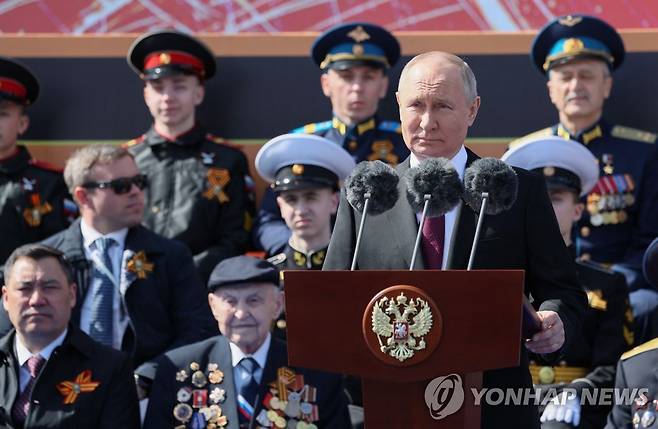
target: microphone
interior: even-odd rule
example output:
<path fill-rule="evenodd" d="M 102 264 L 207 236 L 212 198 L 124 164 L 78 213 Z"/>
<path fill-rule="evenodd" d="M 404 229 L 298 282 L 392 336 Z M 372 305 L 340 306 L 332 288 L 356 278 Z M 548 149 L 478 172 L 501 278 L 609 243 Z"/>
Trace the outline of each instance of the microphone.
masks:
<path fill-rule="evenodd" d="M 470 254 L 467 270 L 471 270 L 477 250 L 477 246 L 482 227 L 485 214 L 496 215 L 511 208 L 516 200 L 518 188 L 518 179 L 516 173 L 509 165 L 495 158 L 488 157 L 476 160 L 467 168 L 464 174 L 464 200 L 474 211 L 479 212 L 479 216 Z"/>
<path fill-rule="evenodd" d="M 460 201 L 463 190 L 463 185 L 456 170 L 450 161 L 445 158 L 428 158 L 420 162 L 418 167 L 411 168 L 404 174 L 407 186 L 407 199 L 414 213 L 422 212 L 420 223 L 409 269 L 413 270 L 421 242 L 422 232 L 426 217 L 439 217 L 453 209 Z"/>
<path fill-rule="evenodd" d="M 345 181 L 346 197 L 351 206 L 362 214 L 357 236 L 354 254 L 350 270 L 355 270 L 366 218 L 368 214 L 377 215 L 385 212 L 393 207 L 399 198 L 398 184 L 399 180 L 398 174 L 391 166 L 380 161 L 364 161 L 359 163 Z"/>

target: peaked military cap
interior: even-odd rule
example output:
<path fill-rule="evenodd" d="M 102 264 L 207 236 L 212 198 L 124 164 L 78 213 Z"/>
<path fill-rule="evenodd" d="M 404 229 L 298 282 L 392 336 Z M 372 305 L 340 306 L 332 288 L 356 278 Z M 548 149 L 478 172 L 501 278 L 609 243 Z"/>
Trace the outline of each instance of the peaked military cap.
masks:
<path fill-rule="evenodd" d="M 28 68 L 12 58 L 4 57 L 0 57 L 0 99 L 10 100 L 20 104 L 27 105 L 34 103 L 38 97 L 39 93 L 39 84 L 35 76 Z"/>
<path fill-rule="evenodd" d="M 211 293 L 218 288 L 226 286 L 233 286 L 242 285 L 250 283 L 271 283 L 277 286 L 279 285 L 279 272 L 277 268 L 266 260 L 244 255 L 234 256 L 236 257 L 227 258 L 216 265 L 211 274 L 208 283 L 208 289 Z"/>
<path fill-rule="evenodd" d="M 658 238 L 656 238 L 648 247 L 644 254 L 643 263 L 643 269 L 644 275 L 648 283 L 655 287 L 658 287 Z"/>
<path fill-rule="evenodd" d="M 540 31 L 533 41 L 531 56 L 535 66 L 544 74 L 554 66 L 564 64 L 575 58 L 590 58 L 599 59 L 607 63 L 611 70 L 617 69 L 623 63 L 625 52 L 623 41 L 617 31 L 607 23 L 597 18 L 584 15 L 569 15 L 554 19 Z"/>
<path fill-rule="evenodd" d="M 599 172 L 597 160 L 586 147 L 577 142 L 557 137 L 551 136 L 533 139 L 514 147 L 504 154 L 501 159 L 510 165 L 538 172 L 544 176 L 550 189 L 570 189 L 582 197 L 590 192 L 598 180 Z"/>
<path fill-rule="evenodd" d="M 263 179 L 271 183 L 272 189 L 276 192 L 309 188 L 328 187 L 339 190 L 339 184 L 352 170 L 355 166 L 355 162 L 350 154 L 338 144 L 320 136 L 304 134 L 286 134 L 274 138 L 265 144 L 259 151 L 255 160 L 256 169 Z"/>
<path fill-rule="evenodd" d="M 323 71 L 331 68 L 339 70 L 344 70 L 359 65 L 366 65 L 379 68 L 387 69 L 395 65 L 400 56 L 400 46 L 396 38 L 384 28 L 373 24 L 362 22 L 355 22 L 336 26 L 328 30 L 319 36 L 312 45 L 311 54 L 314 61 Z"/>
<path fill-rule="evenodd" d="M 169 30 L 148 33 L 139 37 L 132 45 L 129 50 L 127 59 L 131 67 L 143 80 L 153 80 L 158 78 L 183 74 L 195 75 L 204 80 L 209 79 L 214 76 L 216 68 L 214 55 L 206 45 L 194 37 L 180 32 Z"/>

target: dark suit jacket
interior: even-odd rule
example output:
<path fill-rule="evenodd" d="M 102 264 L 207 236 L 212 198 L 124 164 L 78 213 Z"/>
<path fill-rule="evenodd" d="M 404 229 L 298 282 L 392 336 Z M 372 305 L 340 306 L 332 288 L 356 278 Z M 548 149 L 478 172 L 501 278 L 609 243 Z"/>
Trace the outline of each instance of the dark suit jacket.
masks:
<path fill-rule="evenodd" d="M 541 304 L 539 309 L 557 311 L 565 325 L 567 341 L 577 336 L 586 303 L 585 295 L 578 283 L 573 262 L 561 238 L 553 210 L 550 203 L 543 178 L 521 169 L 516 169 L 519 181 L 517 200 L 509 210 L 503 213 L 486 217 L 474 265 L 474 269 L 525 269 L 525 292 Z M 358 269 L 408 269 L 418 228 L 416 216 L 406 200 L 406 180 L 400 179 L 399 186 L 400 197 L 392 209 L 378 216 L 370 216 L 366 221 L 358 261 Z M 356 231 L 362 216 L 348 204 L 343 189 L 336 222 L 324 267 L 325 270 L 349 270 L 356 239 Z M 463 204 L 458 215 L 448 269 L 466 269 L 478 216 L 473 210 Z M 485 407 L 483 409 L 482 428 L 526 428 L 539 427 L 536 407 Z M 528 369 L 528 358 L 526 348 L 521 346 L 521 366 L 484 372 L 483 387 L 531 388 L 532 384 Z M 409 158 L 395 168 L 401 177 L 410 167 Z M 468 149 L 467 167 L 478 157 Z M 423 258 L 417 258 L 415 268 L 424 269 Z"/>
<path fill-rule="evenodd" d="M 130 319 L 121 348 L 131 356 L 136 367 L 170 349 L 201 340 L 217 334 L 217 326 L 209 310 L 206 291 L 195 268 L 190 252 L 183 244 L 162 237 L 141 226 L 129 228 L 122 263 L 120 286 L 124 304 Z M 62 251 L 73 266 L 78 298 L 71 321 L 79 327 L 81 307 L 88 291 L 92 264 L 85 257 L 79 219 L 67 229 L 47 239 L 43 242 Z M 127 260 L 140 251 L 144 251 L 148 262 L 153 263 L 153 271 L 146 273 L 146 278 L 141 279 L 125 268 Z"/>
<path fill-rule="evenodd" d="M 68 333 L 62 345 L 55 349 L 37 379 L 32 394 L 32 402 L 25 424 L 25 429 L 34 428 L 60 428 L 64 429 L 87 428 L 139 428 L 139 413 L 138 402 L 129 358 L 123 353 L 96 343 L 76 327 L 70 325 Z M 15 331 L 12 331 L 0 340 L 0 428 L 15 428 L 11 415 L 11 409 L 19 393 L 18 365 L 14 350 Z M 72 381 L 85 370 L 91 370 L 91 381 L 101 382 L 93 392 L 80 393 L 72 404 L 64 405 L 64 397 L 57 389 L 58 384 L 65 381 Z"/>
<path fill-rule="evenodd" d="M 210 391 L 216 387 L 223 388 L 226 392 L 226 400 L 220 404 L 222 411 L 228 418 L 226 429 L 238 429 L 237 393 L 234 382 L 229 341 L 223 336 L 219 336 L 168 352 L 157 360 L 158 368 L 156 378 L 152 386 L 148 409 L 144 423 L 144 429 L 152 429 L 169 428 L 179 424 L 173 417 L 173 410 L 177 403 L 177 393 L 180 388 L 188 386 L 194 389 L 188 377 L 184 382 L 177 381 L 176 373 L 182 369 L 187 369 L 189 376 L 189 363 L 196 362 L 203 371 L 207 368 L 208 363 L 215 363 L 224 374 L 222 383 L 215 385 L 208 384 L 204 387 Z M 292 368 L 296 373 L 304 375 L 305 383 L 317 388 L 317 398 L 320 420 L 315 423 L 318 428 L 347 429 L 351 427 L 340 376 L 311 370 Z M 257 399 L 258 403 L 254 411 L 254 416 L 258 416 L 263 407 L 262 401 L 269 389 L 268 385 L 276 379 L 278 368 L 287 366 L 287 349 L 284 342 L 272 337 Z M 250 427 L 254 428 L 258 425 L 254 418 Z"/>

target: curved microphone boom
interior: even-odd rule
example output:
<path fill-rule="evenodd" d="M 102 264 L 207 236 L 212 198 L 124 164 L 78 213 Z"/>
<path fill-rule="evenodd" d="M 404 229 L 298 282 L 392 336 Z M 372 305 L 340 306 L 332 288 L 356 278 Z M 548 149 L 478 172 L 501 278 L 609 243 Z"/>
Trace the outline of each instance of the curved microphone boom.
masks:
<path fill-rule="evenodd" d="M 459 203 L 463 190 L 463 186 L 458 174 L 451 162 L 445 158 L 429 158 L 421 161 L 418 167 L 411 168 L 404 174 L 407 185 L 407 199 L 414 213 L 422 212 L 409 270 L 413 270 L 421 242 L 422 232 L 426 217 L 439 217 L 450 211 Z"/>
<path fill-rule="evenodd" d="M 496 215 L 505 211 L 512 207 L 517 198 L 518 184 L 518 179 L 515 171 L 506 163 L 495 158 L 482 158 L 473 162 L 466 170 L 464 176 L 464 200 L 474 211 L 479 212 L 479 216 L 470 254 L 467 270 L 471 270 L 473 265 L 485 214 L 490 215 Z"/>
<path fill-rule="evenodd" d="M 378 215 L 392 208 L 395 204 L 399 196 L 398 185 L 399 177 L 396 171 L 390 166 L 377 159 L 376 161 L 364 161 L 358 164 L 345 181 L 346 197 L 351 206 L 362 214 L 356 241 L 351 270 L 355 270 L 366 218 L 368 214 Z"/>

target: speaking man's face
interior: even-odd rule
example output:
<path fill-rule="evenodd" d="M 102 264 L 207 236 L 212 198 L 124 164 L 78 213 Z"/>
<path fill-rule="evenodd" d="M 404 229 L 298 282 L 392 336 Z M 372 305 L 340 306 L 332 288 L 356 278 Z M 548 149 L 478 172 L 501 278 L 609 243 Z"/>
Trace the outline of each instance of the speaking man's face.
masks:
<path fill-rule="evenodd" d="M 446 61 L 434 61 L 414 65 L 402 79 L 396 96 L 399 106 L 402 134 L 407 147 L 420 159 L 431 157 L 444 157 L 450 159 L 459 151 L 465 140 L 468 129 L 473 123 L 476 117 L 480 102 L 479 96 L 471 101 L 467 100 L 460 69 L 455 65 Z"/>

